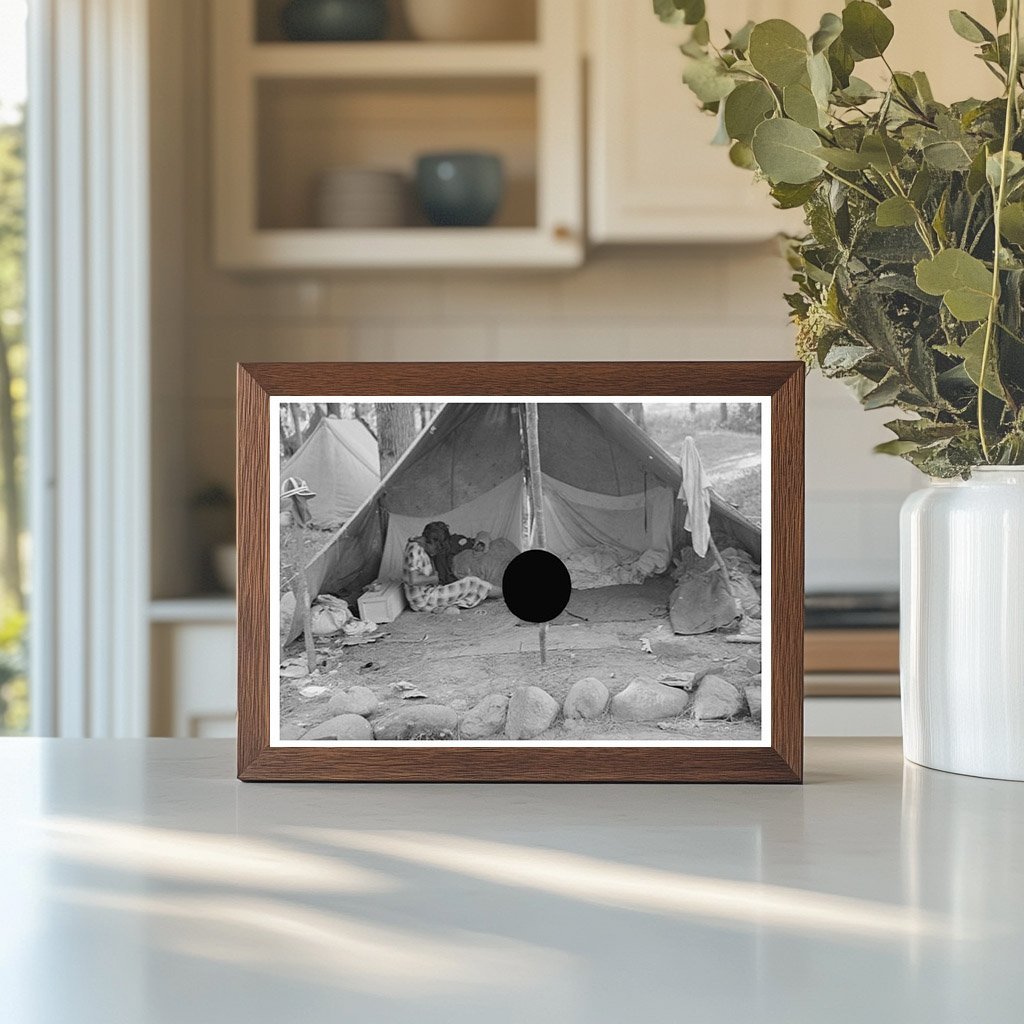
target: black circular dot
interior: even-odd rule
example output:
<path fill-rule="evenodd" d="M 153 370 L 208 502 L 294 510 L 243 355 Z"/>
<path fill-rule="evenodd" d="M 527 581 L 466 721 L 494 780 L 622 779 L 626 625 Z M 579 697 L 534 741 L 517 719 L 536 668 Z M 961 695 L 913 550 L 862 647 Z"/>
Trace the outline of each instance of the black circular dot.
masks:
<path fill-rule="evenodd" d="M 571 596 L 571 582 L 569 572 L 560 558 L 547 550 L 533 549 L 517 555 L 508 565 L 504 573 L 502 583 L 503 598 L 510 611 L 522 620 L 535 623 L 548 622 L 558 617 L 565 609 Z"/>

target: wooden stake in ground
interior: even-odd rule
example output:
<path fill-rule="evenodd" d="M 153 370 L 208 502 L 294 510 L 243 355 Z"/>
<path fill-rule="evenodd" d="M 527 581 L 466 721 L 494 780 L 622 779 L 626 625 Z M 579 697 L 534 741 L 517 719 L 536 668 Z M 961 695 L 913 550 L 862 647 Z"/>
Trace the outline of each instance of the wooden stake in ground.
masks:
<path fill-rule="evenodd" d="M 316 660 L 314 639 L 312 627 L 311 599 L 307 580 L 304 572 L 300 572 L 298 582 L 298 598 L 302 615 L 304 644 L 307 661 L 308 673 L 313 674 L 316 670 Z"/>
<path fill-rule="evenodd" d="M 531 505 L 533 513 L 533 548 L 546 549 L 546 536 L 543 511 L 543 491 L 542 487 L 539 444 L 538 411 L 537 403 L 526 403 L 526 420 L 527 448 Z M 542 666 L 546 661 L 547 622 L 542 622 L 539 629 L 540 658 Z"/>

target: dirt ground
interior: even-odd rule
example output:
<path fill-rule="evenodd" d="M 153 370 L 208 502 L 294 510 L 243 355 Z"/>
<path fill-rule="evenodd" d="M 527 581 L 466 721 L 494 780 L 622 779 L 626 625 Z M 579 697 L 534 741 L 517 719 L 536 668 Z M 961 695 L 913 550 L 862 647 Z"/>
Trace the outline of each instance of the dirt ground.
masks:
<path fill-rule="evenodd" d="M 538 685 L 562 703 L 572 683 L 590 675 L 603 681 L 613 695 L 638 677 L 653 681 L 706 668 L 742 687 L 760 672 L 760 644 L 729 644 L 721 633 L 686 638 L 672 635 L 661 591 L 668 581 L 657 580 L 640 587 L 607 588 L 632 593 L 604 601 L 598 591 L 577 592 L 569 607 L 595 613 L 589 622 L 567 614 L 548 626 L 547 663 L 540 665 L 538 626 L 520 623 L 498 598 L 458 615 L 405 612 L 396 620 L 382 627 L 377 642 L 342 647 L 339 637 L 317 637 L 318 672 L 298 678 L 281 677 L 280 703 L 282 736 L 293 739 L 333 716 L 328 707 L 332 694 L 355 685 L 369 687 L 381 702 L 374 717 L 405 704 L 398 683 L 410 683 L 425 694 L 424 703 L 445 705 L 463 713 L 490 693 L 508 693 L 522 685 Z M 761 728 L 747 716 L 736 721 L 696 723 L 684 714 L 667 733 L 654 723 L 619 722 L 608 716 L 580 724 L 559 720 L 538 741 L 578 740 L 757 739 Z M 305 661 L 301 639 L 285 652 L 285 658 Z M 632 619 L 623 622 L 605 618 L 615 606 Z"/>

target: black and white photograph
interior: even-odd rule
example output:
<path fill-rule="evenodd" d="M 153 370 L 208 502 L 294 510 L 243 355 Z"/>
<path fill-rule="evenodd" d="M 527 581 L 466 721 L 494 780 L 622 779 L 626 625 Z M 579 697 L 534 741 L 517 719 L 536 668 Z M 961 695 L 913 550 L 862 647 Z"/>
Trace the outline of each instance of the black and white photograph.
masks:
<path fill-rule="evenodd" d="M 770 574 L 762 575 L 762 533 L 767 527 L 766 404 L 755 399 L 533 400 L 436 400 L 276 399 L 279 444 L 271 493 L 281 496 L 272 529 L 278 656 L 271 688 L 278 744 L 467 743 L 761 745 L 769 735 L 770 655 L 764 644 Z"/>

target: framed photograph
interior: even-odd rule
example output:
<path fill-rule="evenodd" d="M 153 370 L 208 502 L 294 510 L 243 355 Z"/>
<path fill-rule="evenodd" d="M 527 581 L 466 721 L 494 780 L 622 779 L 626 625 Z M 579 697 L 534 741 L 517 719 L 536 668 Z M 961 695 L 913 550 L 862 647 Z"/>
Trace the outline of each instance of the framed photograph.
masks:
<path fill-rule="evenodd" d="M 251 364 L 238 367 L 238 774 L 242 780 L 608 781 L 800 782 L 802 775 L 803 515 L 803 365 L 797 362 L 636 363 L 411 363 Z"/>

